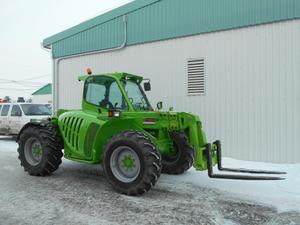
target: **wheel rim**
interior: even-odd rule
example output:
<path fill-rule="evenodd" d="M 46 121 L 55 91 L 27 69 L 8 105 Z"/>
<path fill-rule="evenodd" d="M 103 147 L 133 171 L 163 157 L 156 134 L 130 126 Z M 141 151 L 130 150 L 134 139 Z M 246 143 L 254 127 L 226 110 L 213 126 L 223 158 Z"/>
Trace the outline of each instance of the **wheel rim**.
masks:
<path fill-rule="evenodd" d="M 127 146 L 121 146 L 117 148 L 113 151 L 113 152 L 110 159 L 110 168 L 114 176 L 120 181 L 125 183 L 129 183 L 135 180 L 138 176 L 140 172 L 140 169 L 141 165 L 140 160 L 136 152 L 131 148 Z"/>
<path fill-rule="evenodd" d="M 41 144 L 37 138 L 31 137 L 26 142 L 24 147 L 24 151 L 26 160 L 30 165 L 35 166 L 39 164 L 41 160 L 42 156 L 42 148 Z"/>

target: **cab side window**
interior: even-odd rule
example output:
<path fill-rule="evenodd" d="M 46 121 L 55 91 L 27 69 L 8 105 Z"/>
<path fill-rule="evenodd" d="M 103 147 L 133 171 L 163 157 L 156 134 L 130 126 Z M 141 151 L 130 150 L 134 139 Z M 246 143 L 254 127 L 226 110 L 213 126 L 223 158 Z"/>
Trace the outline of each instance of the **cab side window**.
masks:
<path fill-rule="evenodd" d="M 19 105 L 13 105 L 11 112 L 11 116 L 22 116 L 22 112 Z"/>
<path fill-rule="evenodd" d="M 105 91 L 106 89 L 104 85 L 95 83 L 90 83 L 87 87 L 86 97 L 86 101 L 91 104 L 99 106 L 100 102 L 102 102 L 104 100 L 105 96 Z"/>
<path fill-rule="evenodd" d="M 1 104 L 0 107 L 0 111 L 1 113 L 2 106 Z"/>
<path fill-rule="evenodd" d="M 3 105 L 2 111 L 1 112 L 1 116 L 7 116 L 8 114 L 8 110 L 9 112 L 10 105 Z"/>
<path fill-rule="evenodd" d="M 85 101 L 91 104 L 98 106 L 102 108 L 113 109 L 123 109 L 128 108 L 125 100 L 119 86 L 118 85 L 115 79 L 111 78 L 112 77 L 100 76 L 96 76 L 94 77 L 88 78 L 85 83 L 84 92 L 84 97 Z"/>

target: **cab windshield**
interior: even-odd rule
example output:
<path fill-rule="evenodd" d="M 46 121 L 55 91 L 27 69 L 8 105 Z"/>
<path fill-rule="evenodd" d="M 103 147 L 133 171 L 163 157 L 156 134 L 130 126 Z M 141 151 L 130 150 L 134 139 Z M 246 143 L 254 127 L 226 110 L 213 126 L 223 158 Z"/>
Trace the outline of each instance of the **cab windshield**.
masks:
<path fill-rule="evenodd" d="M 123 85 L 129 99 L 134 109 L 135 110 L 140 111 L 138 110 L 147 111 L 153 110 L 144 92 L 139 84 L 134 80 L 123 79 L 122 82 Z"/>
<path fill-rule="evenodd" d="M 114 78 L 106 76 L 95 76 L 89 78 L 85 81 L 84 96 L 85 101 L 90 104 L 106 109 L 124 110 L 128 110 L 128 105 L 124 96 L 117 82 Z M 130 102 L 132 105 L 134 110 L 139 111 L 148 111 L 152 110 L 151 106 L 143 90 L 137 81 L 123 78 L 121 82 L 125 90 Z"/>
<path fill-rule="evenodd" d="M 46 105 L 40 104 L 21 104 L 21 107 L 25 115 L 29 116 L 46 115 L 51 115 L 51 110 Z"/>

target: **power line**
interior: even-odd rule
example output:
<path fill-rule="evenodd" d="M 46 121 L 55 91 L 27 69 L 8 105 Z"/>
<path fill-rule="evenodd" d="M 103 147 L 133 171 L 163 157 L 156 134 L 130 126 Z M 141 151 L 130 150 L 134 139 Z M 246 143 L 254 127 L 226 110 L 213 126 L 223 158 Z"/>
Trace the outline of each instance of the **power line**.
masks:
<path fill-rule="evenodd" d="M 26 81 L 24 82 L 37 79 L 45 77 L 49 77 L 52 75 L 47 74 L 49 75 L 44 75 L 40 76 L 32 77 L 20 80 L 13 80 L 0 78 L 0 80 L 4 81 L 17 82 L 22 82 Z"/>
<path fill-rule="evenodd" d="M 20 81 L 24 81 L 33 80 L 45 77 L 47 77 L 52 76 L 48 74 L 48 75 L 39 76 L 35 77 L 27 78 L 28 79 L 18 80 Z"/>
<path fill-rule="evenodd" d="M 35 82 L 31 83 L 30 81 L 28 84 L 28 82 L 12 81 L 0 81 L 0 84 L 15 84 L 29 86 L 39 86 L 45 83 L 46 82 L 38 82 L 40 83 Z"/>
<path fill-rule="evenodd" d="M 44 83 L 46 82 L 36 82 L 26 81 L 22 81 L 8 80 L 1 80 L 0 78 L 0 83 L 4 84 L 9 83 L 25 83 L 31 85 L 39 85 Z"/>
<path fill-rule="evenodd" d="M 0 81 L 0 85 L 3 86 L 7 86 L 5 87 L 1 87 L 2 89 L 6 88 L 4 89 L 11 89 L 12 87 L 13 85 L 13 87 L 20 86 L 22 87 L 35 89 L 39 88 L 43 85 L 45 85 L 45 83 L 41 84 L 34 84 L 18 83 L 20 82 L 16 83 L 14 82 L 10 83 L 6 82 L 7 83 L 1 83 Z"/>
<path fill-rule="evenodd" d="M 47 77 L 50 75 L 43 75 L 41 76 L 31 77 L 26 79 L 20 80 L 13 80 L 0 78 L 0 84 L 14 84 L 29 88 L 33 88 L 30 90 L 33 90 L 39 87 L 45 83 L 43 82 L 33 82 L 30 80 L 34 80 L 45 77 Z M 13 88 L 6 88 L 6 90 L 11 89 Z M 2 89 L 4 89 L 3 87 Z"/>
<path fill-rule="evenodd" d="M 26 88 L 28 89 L 22 88 L 0 88 L 0 90 L 11 90 L 24 91 L 28 91 L 31 90 L 29 91 L 34 90 L 37 88 Z"/>

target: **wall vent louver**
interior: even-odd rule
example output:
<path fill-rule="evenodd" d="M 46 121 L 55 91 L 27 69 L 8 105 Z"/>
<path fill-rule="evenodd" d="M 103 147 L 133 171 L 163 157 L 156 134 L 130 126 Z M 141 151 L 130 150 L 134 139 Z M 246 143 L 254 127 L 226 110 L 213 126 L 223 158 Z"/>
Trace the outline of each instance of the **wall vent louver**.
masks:
<path fill-rule="evenodd" d="M 205 63 L 204 59 L 190 59 L 192 60 L 188 60 L 187 70 L 188 74 L 188 86 L 187 84 L 188 91 L 188 95 L 204 95 L 205 93 Z"/>

